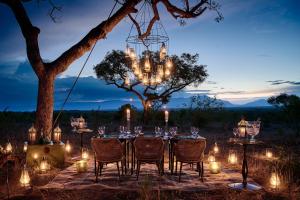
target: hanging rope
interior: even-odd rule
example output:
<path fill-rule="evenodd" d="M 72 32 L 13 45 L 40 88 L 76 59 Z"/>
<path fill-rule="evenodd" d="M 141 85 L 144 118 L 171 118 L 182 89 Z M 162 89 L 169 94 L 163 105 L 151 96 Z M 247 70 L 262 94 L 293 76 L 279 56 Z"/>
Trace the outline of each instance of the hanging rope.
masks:
<path fill-rule="evenodd" d="M 52 133 L 55 126 L 60 116 L 64 110 L 64 107 L 68 100 L 73 90 L 81 75 L 91 55 L 98 41 L 97 39 L 96 41 L 92 47 L 84 63 L 75 80 L 72 85 L 72 86 L 69 91 L 65 100 L 64 101 L 58 114 L 54 121 L 51 131 L 51 133 Z M 110 18 L 118 2 L 119 1 L 115 1 L 115 3 L 111 11 L 110 12 L 108 17 L 104 26 L 106 29 L 107 22 Z"/>

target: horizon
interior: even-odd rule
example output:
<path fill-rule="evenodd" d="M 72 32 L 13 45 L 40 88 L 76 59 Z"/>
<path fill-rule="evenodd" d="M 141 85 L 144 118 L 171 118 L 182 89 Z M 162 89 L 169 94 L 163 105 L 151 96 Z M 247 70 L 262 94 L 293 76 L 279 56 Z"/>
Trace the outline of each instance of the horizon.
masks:
<path fill-rule="evenodd" d="M 296 0 L 270 2 L 253 0 L 248 2 L 233 0 L 229 1 L 219 1 L 222 6 L 221 11 L 226 19 L 217 24 L 214 20 L 214 13 L 207 13 L 198 19 L 188 20 L 186 26 L 180 26 L 167 14 L 161 15 L 161 20 L 170 38 L 170 53 L 178 55 L 185 52 L 190 53 L 199 53 L 199 64 L 207 65 L 207 69 L 209 76 L 207 80 L 197 88 L 190 86 L 182 92 L 174 94 L 174 98 L 187 98 L 192 95 L 202 95 L 215 96 L 219 99 L 228 101 L 234 104 L 240 105 L 283 93 L 300 95 L 300 68 L 299 64 L 300 44 L 300 15 L 297 9 L 300 5 Z M 67 1 L 57 0 L 56 3 L 63 6 L 63 11 L 59 14 L 61 22 L 53 23 L 47 14 L 50 5 L 43 1 L 39 6 L 34 2 L 25 3 L 34 24 L 41 28 L 40 39 L 42 56 L 44 60 L 53 60 L 85 35 L 84 34 L 101 21 L 107 18 L 108 13 L 113 5 L 111 1 L 89 1 L 88 5 L 78 1 L 74 1 L 71 6 Z M 1 94 L 0 101 L 0 108 L 11 107 L 16 105 L 27 104 L 35 110 L 37 90 L 37 79 L 27 60 L 26 56 L 24 40 L 20 30 L 10 10 L 0 3 L 0 27 L 4 27 L 0 33 L 0 90 Z M 108 34 L 107 39 L 99 42 L 74 90 L 69 103 L 80 102 L 90 102 L 102 100 L 131 98 L 133 96 L 107 86 L 102 82 L 96 79 L 92 67 L 100 62 L 108 51 L 115 49 L 125 49 L 125 41 L 131 25 L 128 19 L 121 22 L 112 32 Z M 72 77 L 77 76 L 86 55 L 70 66 L 68 70 L 57 77 L 55 92 L 55 100 L 56 106 L 61 104 L 67 94 L 68 90 L 72 84 Z M 85 82 L 87 78 L 92 76 L 94 80 Z M 99 15 L 99 8 L 105 11 Z M 89 10 L 88 14 L 83 12 L 82 10 Z"/>

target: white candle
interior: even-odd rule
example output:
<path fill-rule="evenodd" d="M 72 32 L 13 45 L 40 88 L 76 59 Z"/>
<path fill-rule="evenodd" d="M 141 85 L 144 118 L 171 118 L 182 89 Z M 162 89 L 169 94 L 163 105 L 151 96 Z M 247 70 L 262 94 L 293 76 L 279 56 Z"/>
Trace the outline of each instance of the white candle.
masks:
<path fill-rule="evenodd" d="M 130 119 L 130 109 L 128 109 L 130 108 L 126 109 L 126 116 L 128 122 Z"/>
<path fill-rule="evenodd" d="M 169 117 L 169 113 L 166 109 L 165 114 L 165 122 L 168 123 Z"/>

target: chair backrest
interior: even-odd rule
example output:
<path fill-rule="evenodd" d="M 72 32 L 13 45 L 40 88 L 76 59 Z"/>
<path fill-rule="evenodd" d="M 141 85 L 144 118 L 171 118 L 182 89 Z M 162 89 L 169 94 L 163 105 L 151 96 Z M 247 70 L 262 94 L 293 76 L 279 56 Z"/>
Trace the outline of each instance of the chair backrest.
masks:
<path fill-rule="evenodd" d="M 204 155 L 204 151 L 206 147 L 206 140 L 202 139 L 188 139 L 184 140 L 180 140 L 176 143 L 175 148 L 175 154 L 176 158 L 180 161 L 198 161 L 202 160 Z"/>
<path fill-rule="evenodd" d="M 162 159 L 164 150 L 164 143 L 162 139 L 163 138 L 155 137 L 148 137 L 140 136 L 136 138 L 134 142 L 135 152 L 136 150 L 136 156 L 138 160 L 157 160 Z"/>
<path fill-rule="evenodd" d="M 101 162 L 109 162 L 118 161 L 122 159 L 123 155 L 123 150 L 122 145 L 118 139 L 114 138 L 92 138 L 91 140 L 91 144 L 94 151 L 95 152 L 96 160 Z"/>

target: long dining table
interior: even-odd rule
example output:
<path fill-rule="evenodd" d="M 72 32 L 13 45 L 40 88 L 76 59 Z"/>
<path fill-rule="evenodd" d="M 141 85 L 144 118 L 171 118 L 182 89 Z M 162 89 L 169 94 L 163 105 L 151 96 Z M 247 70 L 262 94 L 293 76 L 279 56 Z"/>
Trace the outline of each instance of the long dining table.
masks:
<path fill-rule="evenodd" d="M 205 140 L 207 139 L 203 137 L 198 135 L 197 136 L 182 134 L 176 134 L 175 136 L 167 135 L 157 135 L 154 133 L 150 132 L 139 135 L 127 134 L 112 133 L 110 134 L 105 134 L 100 137 L 105 138 L 116 138 L 120 140 L 120 142 L 124 144 L 125 160 L 125 174 L 127 174 L 130 172 L 131 176 L 136 166 L 135 153 L 134 145 L 133 144 L 136 137 L 161 137 L 164 141 L 165 143 L 168 147 L 168 157 L 169 163 L 168 167 L 172 175 L 174 171 L 174 163 L 175 159 L 174 144 L 176 144 L 179 140 L 192 139 L 201 139 Z M 95 171 L 96 169 L 96 159 L 95 161 Z M 164 168 L 163 166 L 162 172 L 164 173 Z M 164 155 L 163 157 L 163 164 L 164 162 Z"/>

